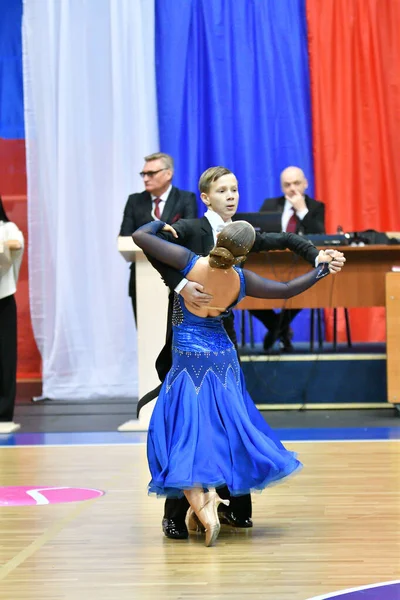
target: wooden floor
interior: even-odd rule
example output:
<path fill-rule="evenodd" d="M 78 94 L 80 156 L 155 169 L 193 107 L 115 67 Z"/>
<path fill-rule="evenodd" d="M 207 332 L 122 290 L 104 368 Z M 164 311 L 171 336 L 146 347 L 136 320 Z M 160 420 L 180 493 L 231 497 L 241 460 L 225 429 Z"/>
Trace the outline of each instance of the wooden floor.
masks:
<path fill-rule="evenodd" d="M 294 478 L 254 496 L 254 528 L 246 533 L 222 532 L 215 547 L 205 549 L 201 537 L 193 536 L 187 541 L 173 542 L 162 535 L 160 525 L 164 502 L 147 496 L 148 473 L 144 445 L 112 446 L 20 447 L 0 448 L 0 485 L 74 486 L 102 489 L 107 493 L 98 499 L 80 503 L 40 506 L 4 507 L 0 509 L 0 600 L 67 600 L 222 599 L 302 600 L 342 589 L 398 579 L 400 571 L 400 443 L 393 441 L 376 442 L 339 442 L 286 444 L 297 451 L 306 468 Z"/>

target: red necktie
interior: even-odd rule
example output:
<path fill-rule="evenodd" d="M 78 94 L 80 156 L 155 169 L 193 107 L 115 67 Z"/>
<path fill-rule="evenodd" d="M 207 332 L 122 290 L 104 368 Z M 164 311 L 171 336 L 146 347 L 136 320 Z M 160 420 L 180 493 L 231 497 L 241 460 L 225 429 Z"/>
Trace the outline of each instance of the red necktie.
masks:
<path fill-rule="evenodd" d="M 155 198 L 154 201 L 155 205 L 154 214 L 156 218 L 156 219 L 160 220 L 161 218 L 160 206 L 159 205 L 162 200 L 160 199 L 162 198 Z"/>
<path fill-rule="evenodd" d="M 286 231 L 287 232 L 296 233 L 297 227 L 297 219 L 294 208 L 291 208 L 292 212 L 293 211 L 287 224 Z"/>

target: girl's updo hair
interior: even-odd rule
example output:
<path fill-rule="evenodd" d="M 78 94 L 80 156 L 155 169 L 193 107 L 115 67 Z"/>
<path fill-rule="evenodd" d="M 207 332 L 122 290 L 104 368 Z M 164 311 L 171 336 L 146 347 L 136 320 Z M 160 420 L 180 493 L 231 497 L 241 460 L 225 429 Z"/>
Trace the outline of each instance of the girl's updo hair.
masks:
<path fill-rule="evenodd" d="M 234 265 L 240 264 L 246 260 L 248 253 L 254 245 L 255 237 L 255 230 L 247 221 L 236 221 L 225 226 L 219 234 L 217 238 L 216 246 L 211 251 L 209 257 L 209 263 L 212 268 L 228 269 Z"/>

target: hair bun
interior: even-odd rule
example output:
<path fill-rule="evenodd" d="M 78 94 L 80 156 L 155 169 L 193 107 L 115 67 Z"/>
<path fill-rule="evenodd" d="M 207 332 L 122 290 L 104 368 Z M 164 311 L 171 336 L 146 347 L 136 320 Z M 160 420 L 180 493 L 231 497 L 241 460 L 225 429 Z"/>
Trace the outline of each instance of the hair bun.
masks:
<path fill-rule="evenodd" d="M 222 247 L 215 247 L 210 253 L 210 266 L 214 268 L 218 268 L 227 269 L 231 267 L 236 263 L 236 259 L 232 252 L 226 248 Z"/>
<path fill-rule="evenodd" d="M 254 244 L 255 238 L 255 230 L 247 221 L 235 221 L 224 226 L 217 238 L 215 247 L 210 251 L 209 265 L 214 268 L 224 269 L 228 269 L 235 265 L 243 263 L 246 259 L 248 253 Z"/>
<path fill-rule="evenodd" d="M 247 258 L 247 254 L 245 255 L 243 255 L 235 257 L 234 261 L 234 265 L 239 265 L 245 262 Z"/>

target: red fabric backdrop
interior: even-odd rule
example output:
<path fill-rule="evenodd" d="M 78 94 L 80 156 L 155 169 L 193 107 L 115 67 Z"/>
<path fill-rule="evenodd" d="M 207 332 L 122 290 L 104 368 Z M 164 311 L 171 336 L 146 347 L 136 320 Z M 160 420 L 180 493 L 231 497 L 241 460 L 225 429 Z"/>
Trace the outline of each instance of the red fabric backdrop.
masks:
<path fill-rule="evenodd" d="M 313 126 L 313 138 L 316 197 L 326 203 L 327 232 L 335 232 L 338 224 L 348 231 L 371 229 L 383 231 L 400 231 L 400 37 L 398 30 L 400 23 L 400 0 L 306 0 L 307 7 Z M 385 339 L 385 326 L 384 309 L 351 309 L 350 316 L 354 341 L 380 341 Z M 328 333 L 332 325 L 328 318 Z"/>
<path fill-rule="evenodd" d="M 18 380 L 41 378 L 41 359 L 33 335 L 30 316 L 28 278 L 28 242 L 26 188 L 25 145 L 24 140 L 5 140 L 0 138 L 0 193 L 9 218 L 17 224 L 24 233 L 26 247 L 20 273 L 16 298 L 18 313 Z"/>

